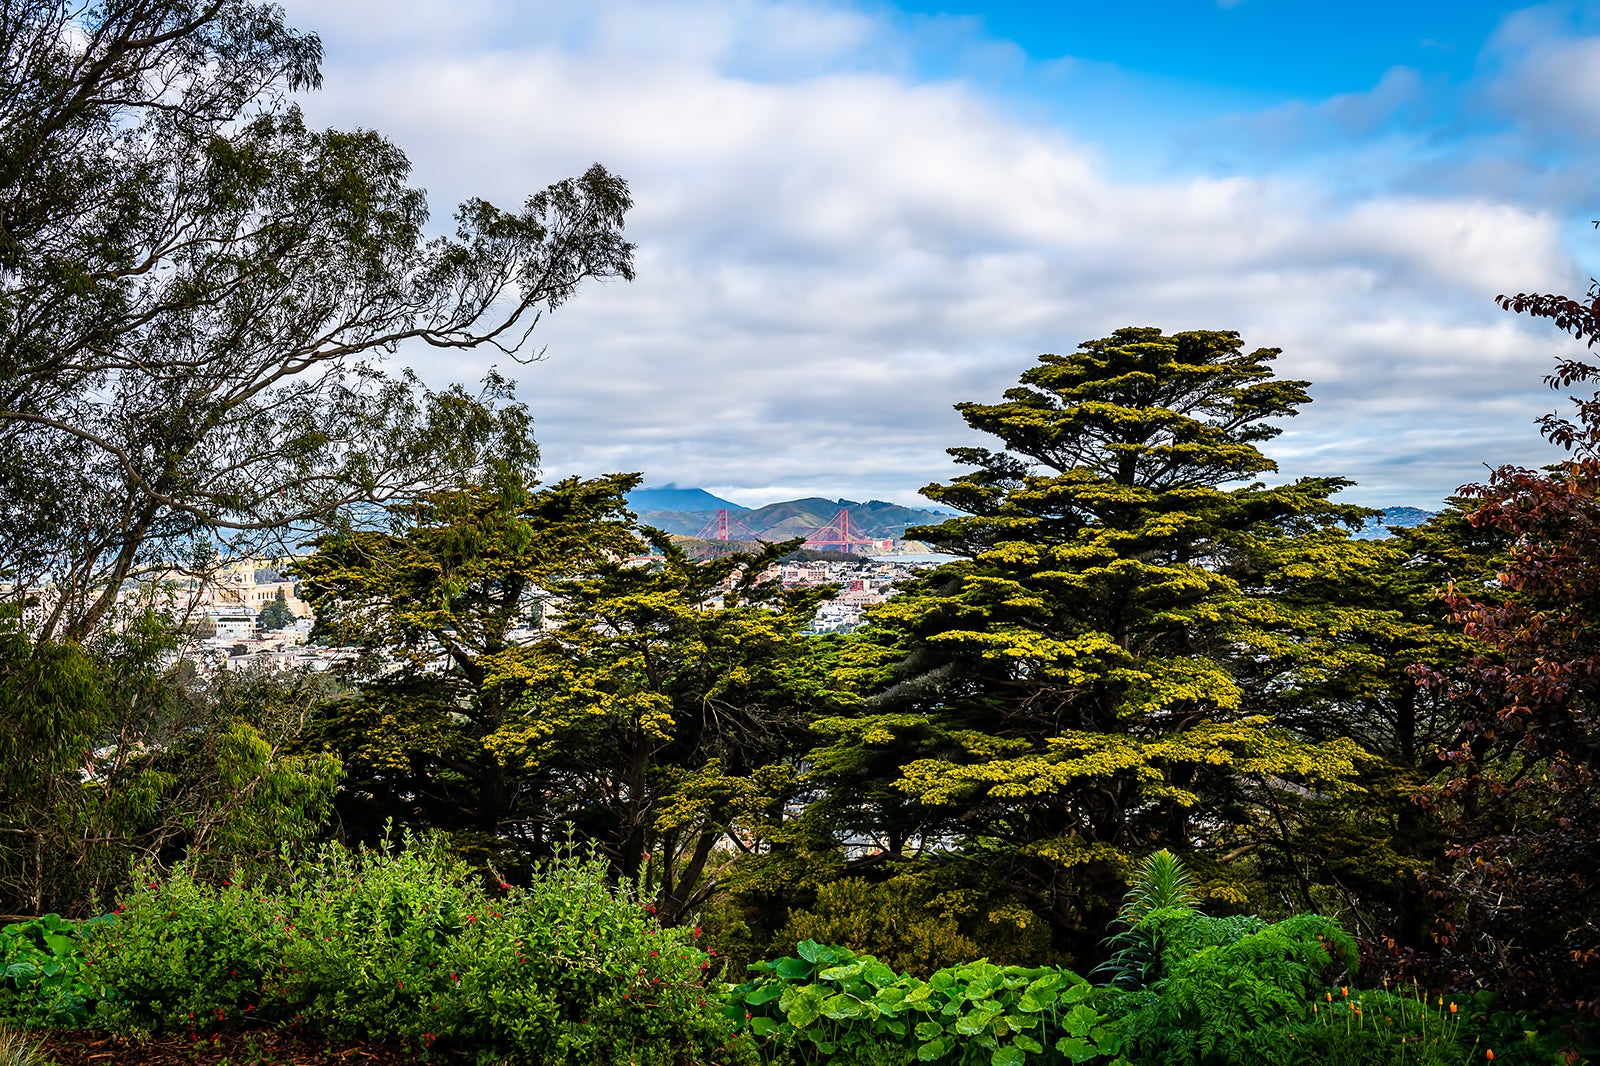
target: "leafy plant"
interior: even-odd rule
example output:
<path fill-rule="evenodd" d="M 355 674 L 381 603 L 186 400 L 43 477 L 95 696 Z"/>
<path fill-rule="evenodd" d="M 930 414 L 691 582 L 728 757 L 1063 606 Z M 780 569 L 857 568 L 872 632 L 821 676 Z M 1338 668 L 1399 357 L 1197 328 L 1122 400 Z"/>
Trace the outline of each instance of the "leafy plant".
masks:
<path fill-rule="evenodd" d="M 1090 1000 L 1094 990 L 1088 982 L 1064 968 L 999 967 L 984 961 L 938 970 L 926 982 L 893 970 L 869 955 L 857 956 L 848 949 L 803 941 L 797 947 L 797 955 L 750 966 L 759 976 L 734 990 L 726 1010 L 745 1030 L 763 1042 L 764 1058 L 816 1064 L 985 1063 L 994 1066 L 1019 1066 L 1031 1062 L 1085 1062 L 1117 1052 L 1117 1041 Z"/>
<path fill-rule="evenodd" d="M 0 1016 L 17 1020 L 26 1024 L 69 1025 L 85 1022 L 93 1008 L 95 997 L 85 966 L 84 930 L 111 921 L 108 915 L 81 924 L 62 919 L 59 915 L 52 914 L 0 927 Z"/>
<path fill-rule="evenodd" d="M 1270 925 L 1253 916 L 1212 918 L 1181 907 L 1151 912 L 1142 922 L 1161 946 L 1160 977 L 1144 988 L 1124 993 L 1109 1005 L 1119 1032 L 1135 1060 L 1168 1063 L 1272 1063 L 1295 1060 L 1291 1023 L 1298 1019 L 1311 996 L 1357 965 L 1355 942 L 1333 920 L 1315 915 L 1301 915 Z"/>
<path fill-rule="evenodd" d="M 203 1032 L 260 1025 L 297 1026 L 325 1038 L 398 1038 L 415 1048 L 463 1051 L 484 1062 L 550 1063 L 631 1061 L 640 1064 L 735 1063 L 752 1055 L 747 1041 L 730 1040 L 732 1028 L 719 1012 L 723 990 L 706 984 L 711 961 L 690 930 L 662 930 L 634 885 L 610 883 L 603 858 L 568 855 L 543 867 L 525 889 L 504 884 L 487 892 L 435 842 L 407 840 L 403 848 L 353 851 L 328 844 L 282 888 L 199 882 L 180 866 L 166 879 L 145 878 L 124 903 L 122 918 L 92 939 L 95 968 L 104 987 L 103 1015 L 118 1031 Z"/>
<path fill-rule="evenodd" d="M 1178 908 L 1191 908 L 1196 901 L 1192 880 L 1179 859 L 1164 849 L 1149 855 L 1124 899 L 1115 924 L 1122 928 L 1105 942 L 1113 950 L 1111 956 L 1090 974 L 1105 974 L 1108 984 L 1115 988 L 1136 989 L 1144 987 L 1159 976 L 1161 960 L 1160 925 L 1146 921 L 1153 913 Z"/>

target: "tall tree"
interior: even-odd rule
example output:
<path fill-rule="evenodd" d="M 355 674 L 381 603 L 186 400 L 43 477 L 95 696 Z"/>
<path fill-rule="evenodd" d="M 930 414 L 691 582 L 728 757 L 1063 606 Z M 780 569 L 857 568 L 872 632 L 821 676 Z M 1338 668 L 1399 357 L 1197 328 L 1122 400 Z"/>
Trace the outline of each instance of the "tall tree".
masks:
<path fill-rule="evenodd" d="M 123 0 L 81 7 L 62 0 L 23 0 L 0 13 L 0 570 L 14 590 L 49 589 L 31 620 L 38 639 L 86 637 L 103 621 L 124 582 L 143 571 L 200 563 L 220 536 L 244 552 L 295 522 L 326 517 L 352 501 L 388 499 L 451 483 L 493 459 L 532 466 L 526 416 L 497 376 L 476 393 L 456 387 L 431 392 L 408 374 L 383 374 L 377 358 L 403 343 L 516 351 L 541 312 L 559 305 L 588 277 L 631 276 L 631 247 L 620 235 L 627 186 L 599 167 L 533 195 L 514 213 L 474 199 L 457 211 L 453 235 L 429 237 L 424 194 L 410 186 L 404 153 L 375 132 L 312 131 L 283 94 L 317 85 L 321 43 L 284 25 L 279 8 L 246 0 Z"/>
<path fill-rule="evenodd" d="M 1360 791 L 1341 796 L 1281 795 L 1272 806 L 1272 819 L 1235 828 L 1238 849 L 1247 849 L 1262 908 L 1281 898 L 1299 908 L 1337 914 L 1360 934 L 1368 953 L 1404 956 L 1427 948 L 1435 907 L 1425 890 L 1425 878 L 1441 869 L 1445 847 L 1443 827 L 1416 803 L 1420 791 L 1447 768 L 1439 753 L 1456 737 L 1462 718 L 1454 703 L 1424 683 L 1418 671 L 1462 663 L 1482 648 L 1452 623 L 1445 593 L 1449 587 L 1480 588 L 1493 576 L 1505 538 L 1471 524 L 1471 501 L 1459 500 L 1421 526 L 1374 539 L 1357 539 L 1335 526 L 1256 542 L 1256 550 L 1235 570 L 1261 637 L 1234 668 L 1253 705 L 1305 740 L 1350 739 L 1375 757 L 1364 765 Z"/>
<path fill-rule="evenodd" d="M 755 849 L 794 791 L 795 758 L 811 708 L 827 690 L 801 639 L 820 592 L 784 592 L 767 571 L 785 546 L 696 564 L 660 535 L 641 531 L 625 512 L 624 494 L 638 478 L 620 475 L 530 489 L 514 479 L 433 495 L 424 503 L 395 509 L 393 531 L 350 531 L 326 538 L 297 569 L 304 595 L 317 609 L 317 634 L 364 649 L 359 699 L 330 711 L 315 731 L 318 743 L 342 756 L 352 776 L 342 801 L 346 827 L 371 832 L 388 816 L 453 831 L 458 845 L 512 869 L 547 855 L 571 833 L 602 848 L 618 873 L 653 885 L 663 920 L 678 921 L 706 896 L 719 863 L 713 852 Z M 652 543 L 658 554 L 654 563 L 640 561 Z"/>
<path fill-rule="evenodd" d="M 1255 446 L 1279 432 L 1274 423 L 1308 401 L 1304 383 L 1273 378 L 1274 349 L 1245 350 L 1236 334 L 1128 328 L 1065 355 L 1044 355 L 999 404 L 959 404 L 969 426 L 1000 438 L 1004 449 L 956 448 L 950 454 L 976 470 L 923 493 L 967 515 L 912 534 L 962 558 L 918 580 L 871 616 L 877 638 L 901 655 L 860 724 L 822 723 L 842 738 L 816 758 L 837 761 L 841 743 L 866 750 L 913 738 L 901 755 L 894 788 L 919 809 L 923 842 L 956 840 L 963 858 L 1050 921 L 1067 947 L 1085 953 L 1113 915 L 1129 857 L 1163 846 L 1189 851 L 1222 842 L 1228 823 L 1253 816 L 1277 792 L 1342 790 L 1363 754 L 1347 739 L 1306 744 L 1256 713 L 1236 674 L 1261 638 L 1232 570 L 1260 541 L 1329 525 L 1354 514 L 1328 502 L 1340 480 L 1304 480 L 1272 489 L 1248 481 L 1275 468 Z"/>
<path fill-rule="evenodd" d="M 342 756 L 351 774 L 351 787 L 341 799 L 343 818 L 354 833 L 376 833 L 388 817 L 463 833 L 494 849 L 503 835 L 537 848 L 543 831 L 518 817 L 524 805 L 539 798 L 522 789 L 488 742 L 515 721 L 520 685 L 504 683 L 499 670 L 520 644 L 537 638 L 557 582 L 591 572 L 610 556 L 627 556 L 637 545 L 623 517 L 624 495 L 635 479 L 620 476 L 589 481 L 570 479 L 545 487 L 529 486 L 513 473 L 477 484 L 435 492 L 416 502 L 391 506 L 389 529 L 352 529 L 322 537 L 294 572 L 317 615 L 312 637 L 361 651 L 349 672 L 362 691 L 349 705 L 332 707 L 312 729 L 313 742 Z"/>
<path fill-rule="evenodd" d="M 1430 680 L 1461 708 L 1463 725 L 1450 752 L 1451 778 L 1431 791 L 1434 801 L 1451 823 L 1454 864 L 1439 893 L 1446 906 L 1439 951 L 1446 969 L 1463 985 L 1490 984 L 1542 1006 L 1559 1006 L 1573 1014 L 1600 1015 L 1600 838 L 1600 584 L 1600 392 L 1584 394 L 1600 377 L 1600 364 L 1569 357 L 1545 380 L 1555 390 L 1579 388 L 1570 413 L 1555 411 L 1541 419 L 1542 432 L 1568 456 L 1540 471 L 1506 465 L 1493 471 L 1488 482 L 1462 490 L 1480 501 L 1473 522 L 1510 540 L 1509 556 L 1497 578 L 1504 594 L 1492 600 L 1459 586 L 1449 600 L 1457 618 L 1488 649 L 1458 669 L 1436 671 Z M 1536 294 L 1501 299 L 1508 309 L 1548 318 L 1593 346 L 1600 338 L 1600 292 L 1587 302 Z"/>

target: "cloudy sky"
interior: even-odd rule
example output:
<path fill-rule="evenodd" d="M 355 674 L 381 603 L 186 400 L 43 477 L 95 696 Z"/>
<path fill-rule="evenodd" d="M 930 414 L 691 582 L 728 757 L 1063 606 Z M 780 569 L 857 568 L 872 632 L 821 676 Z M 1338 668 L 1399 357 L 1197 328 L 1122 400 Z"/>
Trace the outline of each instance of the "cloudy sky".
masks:
<path fill-rule="evenodd" d="M 381 129 L 407 151 L 440 223 L 469 194 L 515 208 L 528 193 L 599 161 L 631 183 L 638 280 L 590 287 L 539 326 L 544 361 L 512 369 L 535 414 L 548 475 L 642 470 L 651 484 L 698 485 L 747 505 L 807 494 L 917 502 L 917 488 L 956 472 L 943 449 L 971 441 L 952 403 L 996 398 L 1040 352 L 1063 351 L 1124 325 L 1237 329 L 1250 346 L 1281 347 L 1280 374 L 1312 380 L 1314 401 L 1269 448 L 1284 473 L 1351 476 L 1353 503 L 1431 505 L 1493 464 L 1551 460 L 1531 421 L 1558 402 L 1540 383 L 1556 356 L 1574 349 L 1550 328 L 1497 310 L 1498 292 L 1581 291 L 1600 268 L 1600 85 L 1600 4 L 1250 0 L 994 3 L 707 0 L 543 4 L 534 0 L 290 0 L 290 21 L 324 36 L 326 88 L 303 101 L 314 122 Z M 490 359 L 402 352 L 432 382 L 477 379 Z"/>

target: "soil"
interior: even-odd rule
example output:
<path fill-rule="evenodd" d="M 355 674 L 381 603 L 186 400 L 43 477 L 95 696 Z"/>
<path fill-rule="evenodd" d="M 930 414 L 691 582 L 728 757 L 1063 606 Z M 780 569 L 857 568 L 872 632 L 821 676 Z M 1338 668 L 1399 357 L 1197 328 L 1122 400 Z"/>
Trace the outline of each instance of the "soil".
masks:
<path fill-rule="evenodd" d="M 181 1035 L 140 1041 L 95 1030 L 57 1030 L 38 1035 L 50 1060 L 59 1066 L 411 1066 L 425 1061 L 399 1044 L 371 1042 L 332 1045 L 307 1035 L 266 1030 L 226 1033 L 197 1040 Z"/>

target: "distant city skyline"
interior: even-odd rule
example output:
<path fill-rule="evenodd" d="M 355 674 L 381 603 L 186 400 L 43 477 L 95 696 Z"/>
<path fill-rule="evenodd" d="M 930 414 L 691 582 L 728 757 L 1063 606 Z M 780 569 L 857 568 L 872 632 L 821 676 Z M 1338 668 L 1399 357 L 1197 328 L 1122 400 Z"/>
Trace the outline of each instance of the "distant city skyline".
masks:
<path fill-rule="evenodd" d="M 291 0 L 290 20 L 325 38 L 325 89 L 301 100 L 314 123 L 379 129 L 407 151 L 442 228 L 459 200 L 476 194 L 506 205 L 597 160 L 631 182 L 638 280 L 586 288 L 535 332 L 545 359 L 523 368 L 501 355 L 403 350 L 395 357 L 434 383 L 477 379 L 494 363 L 520 381 L 551 476 L 641 470 L 652 482 L 699 486 L 746 506 L 816 495 L 919 505 L 918 488 L 960 474 L 943 449 L 975 442 L 950 405 L 996 399 L 1042 351 L 1063 351 L 1125 325 L 1239 329 L 1247 346 L 1283 347 L 1279 373 L 1312 381 L 1313 403 L 1266 447 L 1282 474 L 1354 477 L 1350 502 L 1430 508 L 1492 464 L 1552 462 L 1533 420 L 1562 402 L 1540 380 L 1572 341 L 1493 306 L 1502 291 L 1583 291 L 1600 258 L 1590 223 L 1600 207 L 1600 4 L 1350 3 L 1335 9 L 1261 0 L 1134 5 L 740 0 L 572 5 L 485 0 L 458 3 Z"/>

